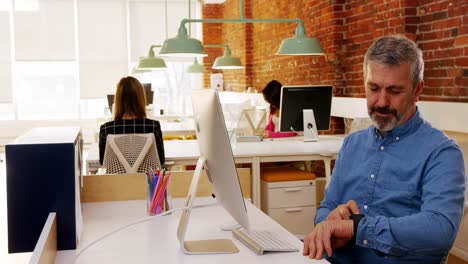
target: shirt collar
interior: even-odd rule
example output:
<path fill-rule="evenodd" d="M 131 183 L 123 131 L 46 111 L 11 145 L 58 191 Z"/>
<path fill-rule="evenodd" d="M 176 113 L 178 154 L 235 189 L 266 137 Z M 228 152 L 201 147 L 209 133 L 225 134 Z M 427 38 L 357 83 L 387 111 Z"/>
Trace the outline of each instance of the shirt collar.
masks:
<path fill-rule="evenodd" d="M 386 137 L 394 137 L 399 139 L 408 135 L 412 134 L 424 121 L 419 111 L 418 107 L 416 107 L 416 111 L 414 115 L 408 120 L 404 123 L 391 130 L 386 132 Z M 375 138 L 380 138 L 380 134 L 377 129 L 373 126 L 372 125 L 374 134 L 378 136 Z"/>

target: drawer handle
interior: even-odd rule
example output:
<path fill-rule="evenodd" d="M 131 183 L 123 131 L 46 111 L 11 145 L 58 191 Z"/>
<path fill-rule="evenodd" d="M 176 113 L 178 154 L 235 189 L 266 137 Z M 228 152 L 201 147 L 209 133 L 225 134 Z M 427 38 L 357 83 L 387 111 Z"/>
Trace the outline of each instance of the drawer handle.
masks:
<path fill-rule="evenodd" d="M 284 210 L 287 212 L 301 212 L 302 210 L 302 208 L 288 208 Z"/>
<path fill-rule="evenodd" d="M 302 188 L 285 188 L 284 191 L 287 192 L 297 192 L 302 190 Z"/>

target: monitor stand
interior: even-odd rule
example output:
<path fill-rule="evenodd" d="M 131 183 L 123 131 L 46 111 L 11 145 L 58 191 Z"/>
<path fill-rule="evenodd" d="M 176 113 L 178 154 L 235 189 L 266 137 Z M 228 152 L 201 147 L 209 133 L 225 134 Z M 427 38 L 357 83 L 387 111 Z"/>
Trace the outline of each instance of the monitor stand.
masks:
<path fill-rule="evenodd" d="M 206 159 L 201 156 L 198 160 L 188 193 L 185 208 L 182 213 L 179 223 L 177 234 L 180 244 L 186 254 L 211 254 L 234 253 L 238 253 L 239 249 L 235 245 L 230 239 L 220 239 L 202 240 L 198 240 L 186 241 L 185 238 L 190 215 L 194 200 L 195 200 L 199 182 Z"/>
<path fill-rule="evenodd" d="M 314 142 L 319 141 L 318 132 L 316 126 L 316 124 L 314 114 L 312 109 L 303 109 L 303 117 L 304 137 L 304 142 Z"/>

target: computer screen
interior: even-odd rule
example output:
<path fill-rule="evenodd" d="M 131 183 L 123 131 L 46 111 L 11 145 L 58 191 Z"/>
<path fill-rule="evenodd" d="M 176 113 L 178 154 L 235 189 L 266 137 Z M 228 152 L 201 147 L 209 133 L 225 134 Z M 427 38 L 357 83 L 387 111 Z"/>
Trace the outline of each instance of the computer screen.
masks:
<path fill-rule="evenodd" d="M 107 94 L 107 96 L 108 106 L 111 113 L 113 112 L 113 107 L 115 95 L 113 94 Z"/>
<path fill-rule="evenodd" d="M 246 208 L 229 139 L 221 106 L 219 99 L 218 91 L 214 89 L 196 89 L 192 91 L 192 103 L 200 155 L 190 187 L 186 204 L 189 209 L 184 210 L 179 224 L 178 237 L 184 247 L 185 252 L 191 254 L 203 254 L 210 250 L 210 245 L 203 242 L 209 240 L 197 241 L 185 241 L 184 238 L 190 213 L 191 207 L 195 198 L 202 167 L 204 168 L 212 185 L 217 202 L 222 205 L 238 224 L 247 230 L 250 230 L 250 226 Z M 204 243 L 203 245 L 195 245 L 191 247 L 191 243 Z M 201 249 L 202 252 L 193 252 Z"/>
<path fill-rule="evenodd" d="M 281 91 L 280 108 L 280 132 L 300 131 L 304 131 L 303 122 L 303 110 L 312 109 L 315 117 L 316 126 L 317 130 L 328 130 L 330 127 L 330 119 L 332 96 L 332 85 L 303 85 L 299 86 L 283 86 Z"/>
<path fill-rule="evenodd" d="M 144 87 L 146 100 L 146 105 L 149 105 L 153 103 L 153 97 L 154 91 L 153 93 L 151 83 L 142 83 L 143 87 Z"/>

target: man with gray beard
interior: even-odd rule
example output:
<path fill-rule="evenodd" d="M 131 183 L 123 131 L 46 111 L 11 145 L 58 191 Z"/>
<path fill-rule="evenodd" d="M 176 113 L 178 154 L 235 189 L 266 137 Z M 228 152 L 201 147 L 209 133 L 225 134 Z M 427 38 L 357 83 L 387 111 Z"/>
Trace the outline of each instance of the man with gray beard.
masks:
<path fill-rule="evenodd" d="M 465 171 L 462 151 L 454 141 L 424 120 L 416 105 L 424 85 L 423 78 L 424 64 L 421 51 L 414 42 L 403 36 L 388 36 L 377 40 L 367 51 L 364 60 L 363 70 L 368 111 L 374 125 L 366 129 L 351 134 L 345 139 L 336 162 L 331 181 L 315 219 L 316 226 L 312 233 L 305 237 L 303 254 L 311 258 L 320 259 L 325 257 L 332 263 L 443 263 L 456 237 L 463 213 L 465 186 Z"/>

